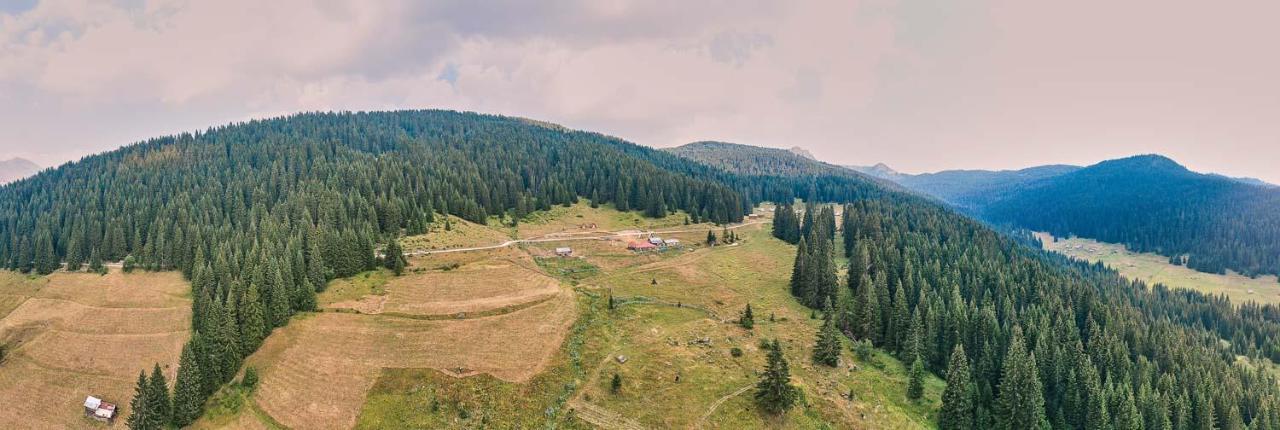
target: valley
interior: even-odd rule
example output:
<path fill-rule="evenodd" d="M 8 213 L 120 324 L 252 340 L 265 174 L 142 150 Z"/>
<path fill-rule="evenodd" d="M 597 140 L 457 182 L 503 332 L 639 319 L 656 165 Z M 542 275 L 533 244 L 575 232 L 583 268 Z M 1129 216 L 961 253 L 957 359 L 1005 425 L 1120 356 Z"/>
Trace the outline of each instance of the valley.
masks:
<path fill-rule="evenodd" d="M 1225 294 L 1232 302 L 1237 304 L 1249 301 L 1272 304 L 1280 303 L 1280 284 L 1275 275 L 1265 275 L 1252 278 L 1232 272 L 1225 274 L 1205 273 L 1169 263 L 1169 258 L 1152 253 L 1139 253 L 1127 250 L 1123 245 L 1106 243 L 1084 238 L 1059 238 L 1055 241 L 1052 235 L 1042 232 L 1034 234 L 1042 243 L 1045 249 L 1090 262 L 1101 262 L 1128 278 L 1143 281 L 1149 285 L 1163 284 L 1171 288 L 1189 289 L 1212 295 Z"/>

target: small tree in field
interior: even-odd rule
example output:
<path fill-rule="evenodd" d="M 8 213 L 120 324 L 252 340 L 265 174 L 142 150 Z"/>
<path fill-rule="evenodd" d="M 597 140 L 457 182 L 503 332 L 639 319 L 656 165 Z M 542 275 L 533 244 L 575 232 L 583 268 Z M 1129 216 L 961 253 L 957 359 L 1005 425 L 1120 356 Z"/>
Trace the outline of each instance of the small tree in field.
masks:
<path fill-rule="evenodd" d="M 400 276 L 403 272 L 406 265 L 406 259 L 403 253 L 403 251 L 397 240 L 391 239 L 388 244 L 385 252 L 384 265 L 387 269 L 392 270 L 396 276 Z"/>
<path fill-rule="evenodd" d="M 797 398 L 797 388 L 790 384 L 789 366 L 782 352 L 780 343 L 775 339 L 768 349 L 768 356 L 765 370 L 756 386 L 755 400 L 758 406 L 765 412 L 776 415 L 786 412 L 793 406 Z"/>
<path fill-rule="evenodd" d="M 751 330 L 754 325 L 754 318 L 753 314 L 752 309 L 749 303 L 748 303 L 740 317 L 738 322 L 740 326 L 746 329 Z"/>
<path fill-rule="evenodd" d="M 706 240 L 706 244 L 710 246 L 714 246 L 717 242 L 717 237 L 713 231 L 709 230 L 708 231 Z"/>
<path fill-rule="evenodd" d="M 619 393 L 622 387 L 622 379 L 620 375 L 615 373 L 611 381 L 610 388 L 611 393 L 615 395 Z"/>

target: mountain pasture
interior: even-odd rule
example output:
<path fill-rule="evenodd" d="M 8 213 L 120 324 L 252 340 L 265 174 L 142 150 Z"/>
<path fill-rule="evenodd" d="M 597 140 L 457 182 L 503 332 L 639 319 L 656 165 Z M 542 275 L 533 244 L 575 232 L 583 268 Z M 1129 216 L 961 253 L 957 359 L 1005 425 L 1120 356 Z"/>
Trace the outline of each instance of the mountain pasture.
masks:
<path fill-rule="evenodd" d="M 84 417 L 81 404 L 86 396 L 93 395 L 118 405 L 120 411 L 114 426 L 123 428 L 138 372 L 159 363 L 171 382 L 175 375 L 179 352 L 190 335 L 190 312 L 189 287 L 176 272 L 124 274 L 113 270 L 107 275 L 80 273 L 56 273 L 44 278 L 30 277 L 10 272 L 0 273 L 0 291 L 7 306 L 16 303 L 0 322 L 0 341 L 6 345 L 7 354 L 0 364 L 0 401 L 7 406 L 0 410 L 0 422 L 19 423 L 28 428 L 92 428 L 101 424 Z"/>
<path fill-rule="evenodd" d="M 1055 242 L 1052 236 L 1046 233 L 1036 233 L 1046 249 L 1091 262 L 1101 262 L 1129 278 L 1141 280 L 1150 285 L 1163 284 L 1171 288 L 1181 288 L 1195 290 L 1207 294 L 1225 294 L 1235 304 L 1251 301 L 1275 304 L 1280 303 L 1280 284 L 1274 274 L 1252 278 L 1229 271 L 1224 275 L 1196 271 L 1183 266 L 1170 264 L 1168 258 L 1154 253 L 1139 253 L 1128 250 L 1124 245 L 1107 243 L 1083 238 L 1060 238 Z"/>

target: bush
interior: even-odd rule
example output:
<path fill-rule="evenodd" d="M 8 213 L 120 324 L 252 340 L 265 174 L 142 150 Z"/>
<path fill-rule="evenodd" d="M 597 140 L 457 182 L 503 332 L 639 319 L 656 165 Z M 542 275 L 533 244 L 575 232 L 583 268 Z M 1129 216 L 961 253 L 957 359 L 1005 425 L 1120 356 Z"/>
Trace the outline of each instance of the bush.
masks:
<path fill-rule="evenodd" d="M 873 349 L 871 343 L 864 339 L 853 342 L 853 349 L 856 356 L 859 360 L 865 362 L 871 359 L 873 355 Z"/>
<path fill-rule="evenodd" d="M 729 350 L 731 351 L 730 352 L 731 356 L 736 357 L 734 358 L 741 357 L 743 354 L 743 350 L 738 347 L 734 347 Z"/>

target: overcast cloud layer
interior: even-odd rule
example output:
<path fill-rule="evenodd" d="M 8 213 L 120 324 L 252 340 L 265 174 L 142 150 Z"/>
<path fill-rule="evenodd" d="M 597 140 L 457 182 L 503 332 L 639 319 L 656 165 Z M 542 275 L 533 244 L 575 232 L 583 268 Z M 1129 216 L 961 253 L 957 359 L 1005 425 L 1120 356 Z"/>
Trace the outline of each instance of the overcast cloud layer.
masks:
<path fill-rule="evenodd" d="M 524 116 L 606 133 L 656 147 L 709 139 L 776 147 L 803 146 L 826 161 L 862 164 L 881 162 L 911 172 L 958 168 L 1010 168 L 1051 163 L 1084 164 L 1137 153 L 1162 153 L 1195 169 L 1280 182 L 1280 60 L 1277 54 L 1279 1 L 1083 0 L 1067 2 L 1013 0 L 807 1 L 427 1 L 274 0 L 270 1 L 18 1 L 0 1 L 0 159 L 18 155 L 48 166 L 155 136 L 247 119 L 304 111 L 445 108 Z"/>

